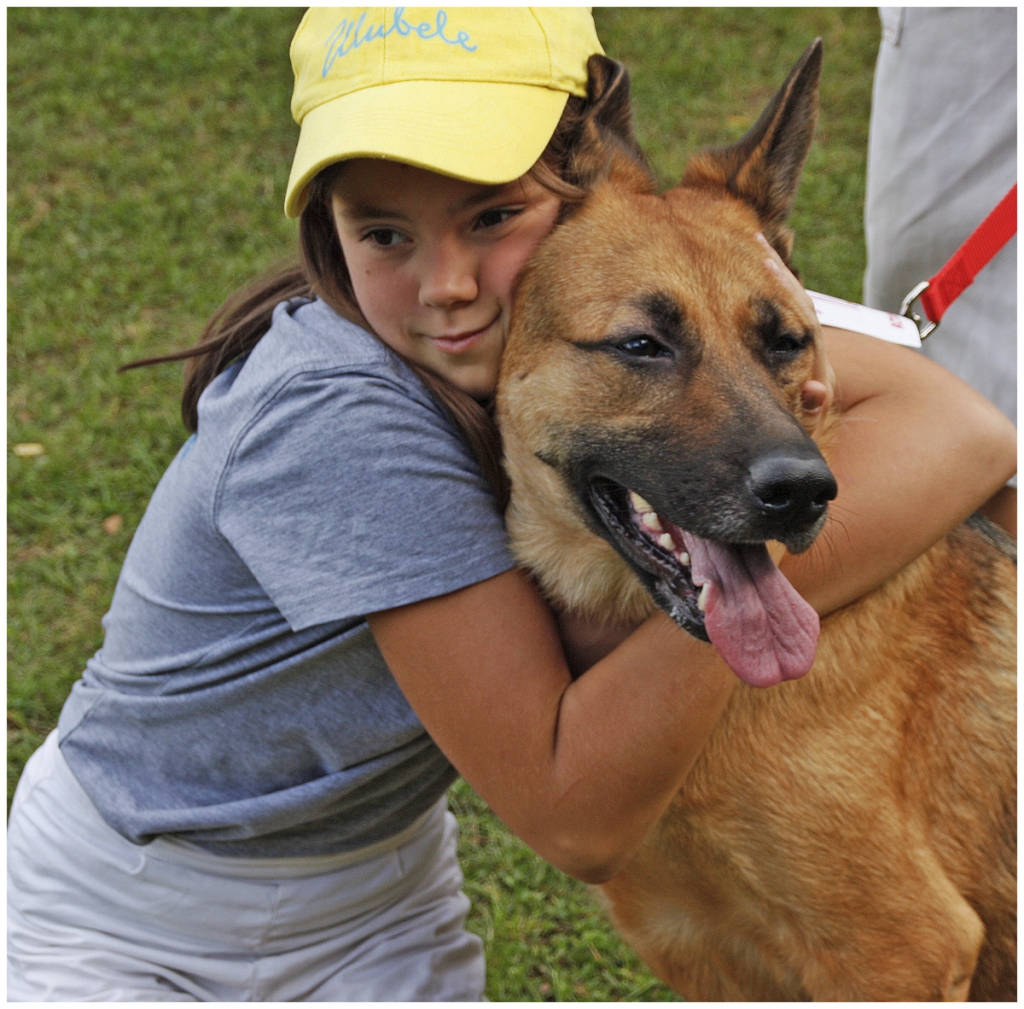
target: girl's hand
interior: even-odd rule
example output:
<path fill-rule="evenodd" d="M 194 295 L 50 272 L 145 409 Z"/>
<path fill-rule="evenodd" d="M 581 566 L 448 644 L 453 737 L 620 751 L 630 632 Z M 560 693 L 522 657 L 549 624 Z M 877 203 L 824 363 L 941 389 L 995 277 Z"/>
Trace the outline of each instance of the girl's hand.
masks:
<path fill-rule="evenodd" d="M 805 325 L 815 333 L 816 347 L 815 369 L 811 379 L 806 382 L 801 391 L 803 414 L 801 421 L 805 429 L 813 438 L 821 434 L 834 400 L 835 374 L 829 360 L 826 346 L 822 338 L 822 332 L 813 303 L 798 280 L 764 236 L 759 231 L 755 236 L 765 253 L 764 264 L 767 270 L 786 287 L 803 313 Z"/>

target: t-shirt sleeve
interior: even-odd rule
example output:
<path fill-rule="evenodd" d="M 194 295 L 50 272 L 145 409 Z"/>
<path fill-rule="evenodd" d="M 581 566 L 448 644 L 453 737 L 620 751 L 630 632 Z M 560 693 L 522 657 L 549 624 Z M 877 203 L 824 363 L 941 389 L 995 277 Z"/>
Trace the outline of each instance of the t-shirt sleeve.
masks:
<path fill-rule="evenodd" d="M 227 464 L 214 503 L 216 525 L 296 632 L 317 624 L 359 616 L 447 593 L 496 575 L 513 566 L 501 515 L 474 459 L 443 412 L 423 389 L 384 374 L 346 369 L 297 375 L 277 392 L 239 436 Z"/>

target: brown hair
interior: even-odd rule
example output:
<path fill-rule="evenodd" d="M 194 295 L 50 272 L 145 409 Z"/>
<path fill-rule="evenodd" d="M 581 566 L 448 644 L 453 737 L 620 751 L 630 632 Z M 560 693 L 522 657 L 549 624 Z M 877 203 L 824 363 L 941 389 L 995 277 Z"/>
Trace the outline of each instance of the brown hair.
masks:
<path fill-rule="evenodd" d="M 270 327 L 273 310 L 278 303 L 293 298 L 318 296 L 341 316 L 372 332 L 356 302 L 332 216 L 331 193 L 344 161 L 323 169 L 310 183 L 307 202 L 299 221 L 299 263 L 280 265 L 231 296 L 207 322 L 195 347 L 130 363 L 119 370 L 168 361 L 187 359 L 181 412 L 187 430 L 197 431 L 199 396 L 219 373 L 254 347 Z M 478 401 L 429 369 L 402 357 L 445 410 L 468 445 L 503 510 L 508 499 L 508 482 L 502 466 L 500 437 L 492 415 L 492 403 Z M 576 151 L 590 113 L 607 97 L 594 94 L 594 60 L 612 64 L 606 57 L 592 57 L 590 94 L 587 99 L 571 96 L 547 147 L 527 175 L 563 201 L 563 210 L 587 196 L 590 180 L 580 170 Z"/>

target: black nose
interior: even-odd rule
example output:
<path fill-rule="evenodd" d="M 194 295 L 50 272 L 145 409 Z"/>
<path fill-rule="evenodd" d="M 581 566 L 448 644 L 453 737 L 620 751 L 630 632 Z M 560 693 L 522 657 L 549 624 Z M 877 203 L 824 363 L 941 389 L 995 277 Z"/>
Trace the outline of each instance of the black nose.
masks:
<path fill-rule="evenodd" d="M 825 511 L 828 502 L 837 496 L 837 485 L 835 479 L 822 458 L 816 454 L 812 456 L 775 453 L 756 460 L 749 468 L 748 488 L 761 514 L 778 529 L 795 530 L 813 525 Z"/>

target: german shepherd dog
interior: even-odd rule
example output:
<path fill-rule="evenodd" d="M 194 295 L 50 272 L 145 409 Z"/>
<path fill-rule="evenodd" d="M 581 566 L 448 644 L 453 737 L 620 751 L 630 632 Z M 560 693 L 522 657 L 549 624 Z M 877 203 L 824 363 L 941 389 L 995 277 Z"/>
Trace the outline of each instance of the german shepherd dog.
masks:
<path fill-rule="evenodd" d="M 980 517 L 966 522 L 876 591 L 822 620 L 816 653 L 817 618 L 774 567 L 765 541 L 804 551 L 820 530 L 837 487 L 827 465 L 828 438 L 810 439 L 800 388 L 813 373 L 821 333 L 766 270 L 759 231 L 787 261 L 793 240 L 784 225 L 815 127 L 822 44 L 814 42 L 749 133 L 733 146 L 698 154 L 678 187 L 660 195 L 631 136 L 626 71 L 607 57 L 591 57 L 592 112 L 584 124 L 577 170 L 592 190 L 543 243 L 521 279 L 497 396 L 512 493 L 507 522 L 518 558 L 560 608 L 610 622 L 636 621 L 661 607 L 691 634 L 713 643 L 743 681 L 669 810 L 622 872 L 601 887 L 615 924 L 660 978 L 691 1000 L 1015 1000 L 1015 547 Z"/>

